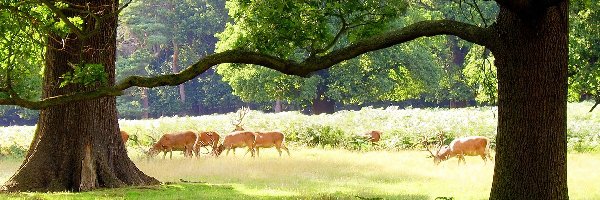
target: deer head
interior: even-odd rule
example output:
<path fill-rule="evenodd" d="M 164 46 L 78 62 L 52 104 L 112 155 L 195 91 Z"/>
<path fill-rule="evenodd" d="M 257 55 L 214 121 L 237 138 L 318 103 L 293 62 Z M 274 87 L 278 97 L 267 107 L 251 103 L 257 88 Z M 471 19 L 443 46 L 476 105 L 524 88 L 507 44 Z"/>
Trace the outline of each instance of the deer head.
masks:
<path fill-rule="evenodd" d="M 242 123 L 245 116 L 250 110 L 249 107 L 243 107 L 237 110 L 236 116 L 237 118 L 231 122 L 235 127 L 234 131 L 242 131 L 245 129 L 242 127 Z"/>
<path fill-rule="evenodd" d="M 160 151 L 156 148 L 154 147 L 158 140 L 157 140 L 153 137 L 149 135 L 145 134 L 146 136 L 150 138 L 152 142 L 151 145 L 152 145 L 148 150 L 144 152 L 147 156 L 149 158 L 156 156 Z"/>
<path fill-rule="evenodd" d="M 447 145 L 444 145 L 445 136 L 443 132 L 439 132 L 436 136 L 423 136 L 421 142 L 423 146 L 424 146 L 434 159 L 434 164 L 437 165 L 442 161 L 447 159 L 447 153 L 446 153 L 449 149 Z M 431 150 L 432 146 L 434 150 L 434 151 Z M 432 143 L 432 137 L 434 141 Z"/>

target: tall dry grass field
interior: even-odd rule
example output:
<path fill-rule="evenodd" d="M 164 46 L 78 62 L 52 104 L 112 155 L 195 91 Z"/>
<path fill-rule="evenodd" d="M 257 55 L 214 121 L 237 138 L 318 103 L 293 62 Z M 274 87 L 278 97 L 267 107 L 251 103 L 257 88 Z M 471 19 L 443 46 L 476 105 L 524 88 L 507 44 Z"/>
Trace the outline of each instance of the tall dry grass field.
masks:
<path fill-rule="evenodd" d="M 328 195 L 340 195 L 370 197 L 379 197 L 396 199 L 402 197 L 415 197 L 429 199 L 437 197 L 454 197 L 458 199 L 483 199 L 487 197 L 491 186 L 491 179 L 493 172 L 493 163 L 486 164 L 479 158 L 467 158 L 468 165 L 458 166 L 455 159 L 437 166 L 433 165 L 432 159 L 426 157 L 428 153 L 421 151 L 388 152 L 382 151 L 360 153 L 343 150 L 308 149 L 292 149 L 292 157 L 283 156 L 279 158 L 275 150 L 263 150 L 263 157 L 254 159 L 242 156 L 240 152 L 235 156 L 221 157 L 217 159 L 207 158 L 192 160 L 185 159 L 169 160 L 156 159 L 148 161 L 138 161 L 137 166 L 148 174 L 157 178 L 162 181 L 178 182 L 182 179 L 190 181 L 200 181 L 215 184 L 224 184 L 231 185 L 241 193 L 253 196 L 269 196 L 294 197 Z"/>
<path fill-rule="evenodd" d="M 291 147 L 292 157 L 285 155 L 280 158 L 274 149 L 263 149 L 260 158 L 251 158 L 238 149 L 237 154 L 217 158 L 203 157 L 196 159 L 184 159 L 180 153 L 174 153 L 174 159 L 135 159 L 136 164 L 142 171 L 164 182 L 174 183 L 150 190 L 131 188 L 112 190 L 102 190 L 89 193 L 26 193 L 14 196 L 5 196 L 0 193 L 0 199 L 10 198 L 59 199 L 180 199 L 184 198 L 207 199 L 325 199 L 356 199 L 356 196 L 371 198 L 398 199 L 433 199 L 437 197 L 454 197 L 454 199 L 486 199 L 489 195 L 493 173 L 493 163 L 485 163 L 478 157 L 467 157 L 465 165 L 457 165 L 456 157 L 444 162 L 438 166 L 433 165 L 432 159 L 427 157 L 428 153 L 424 151 L 383 151 L 361 152 L 331 149 Z M 600 173 L 597 173 L 597 166 L 600 166 L 600 154 L 587 153 L 583 154 L 568 154 L 568 174 L 569 194 L 572 199 L 600 199 Z M 4 183 L 18 168 L 20 160 L 0 160 L 0 182 Z"/>
<path fill-rule="evenodd" d="M 438 166 L 434 165 L 431 158 L 427 158 L 428 153 L 424 151 L 411 151 L 389 152 L 385 151 L 363 152 L 355 152 L 343 150 L 321 149 L 292 149 L 292 156 L 279 158 L 275 150 L 264 150 L 260 158 L 253 159 L 243 155 L 242 151 L 238 151 L 236 156 L 214 158 L 161 160 L 163 159 L 141 160 L 136 161 L 138 167 L 148 174 L 162 181 L 174 182 L 187 181 L 224 185 L 231 185 L 236 192 L 244 195 L 256 197 L 277 197 L 281 198 L 326 197 L 379 197 L 387 199 L 433 199 L 437 197 L 453 197 L 457 199 L 488 199 L 493 173 L 493 163 L 484 164 L 480 157 L 467 157 L 467 164 L 458 166 L 457 159 L 450 159 Z M 600 174 L 593 172 L 600 163 L 600 154 L 570 154 L 569 159 L 569 192 L 572 199 L 600 199 L 600 192 L 596 188 L 600 188 Z"/>

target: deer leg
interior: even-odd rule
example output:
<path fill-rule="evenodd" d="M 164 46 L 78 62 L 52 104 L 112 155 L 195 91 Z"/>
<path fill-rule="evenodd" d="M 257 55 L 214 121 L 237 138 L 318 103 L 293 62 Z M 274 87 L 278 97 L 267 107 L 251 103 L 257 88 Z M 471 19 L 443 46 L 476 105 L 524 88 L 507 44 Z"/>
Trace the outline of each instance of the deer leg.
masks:
<path fill-rule="evenodd" d="M 251 157 L 253 157 L 254 159 L 255 155 L 255 150 L 256 152 L 255 148 L 251 147 L 253 146 L 248 146 L 248 151 L 252 152 L 251 153 Z"/>
<path fill-rule="evenodd" d="M 194 149 L 193 147 L 194 154 L 195 152 L 195 156 L 197 159 L 200 155 L 199 152 L 201 147 L 198 147 Z"/>
<path fill-rule="evenodd" d="M 460 156 L 457 157 L 458 163 L 457 163 L 459 167 L 461 162 Z"/>
<path fill-rule="evenodd" d="M 278 152 L 280 157 L 281 157 L 282 151 L 280 146 L 275 146 L 275 147 Z"/>
<path fill-rule="evenodd" d="M 485 154 L 481 154 L 481 158 L 483 159 L 485 165 L 486 163 L 487 165 L 487 155 Z"/>
<path fill-rule="evenodd" d="M 247 154 L 248 153 L 250 152 L 251 153 L 251 157 L 254 157 L 254 149 L 252 149 L 249 145 L 248 148 L 244 155 L 244 158 Z"/>
<path fill-rule="evenodd" d="M 288 156 L 291 156 L 289 151 L 287 147 L 284 145 L 282 145 L 281 148 L 282 148 L 287 152 Z"/>
<path fill-rule="evenodd" d="M 256 153 L 256 157 L 259 157 L 259 148 L 257 148 L 259 147 L 255 148 Z"/>
<path fill-rule="evenodd" d="M 167 158 L 166 157 L 167 151 L 165 151 L 167 150 L 163 151 L 163 159 Z"/>

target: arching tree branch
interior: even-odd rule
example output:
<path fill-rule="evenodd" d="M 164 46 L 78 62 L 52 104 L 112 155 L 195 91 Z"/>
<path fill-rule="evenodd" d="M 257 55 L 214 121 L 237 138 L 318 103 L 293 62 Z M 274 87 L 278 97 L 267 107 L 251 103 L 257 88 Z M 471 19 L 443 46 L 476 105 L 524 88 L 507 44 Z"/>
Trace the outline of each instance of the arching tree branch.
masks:
<path fill-rule="evenodd" d="M 316 71 L 330 67 L 342 61 L 351 59 L 365 53 L 389 47 L 416 39 L 422 37 L 427 37 L 439 35 L 454 35 L 470 42 L 478 44 L 493 49 L 494 39 L 491 29 L 483 28 L 460 22 L 449 20 L 437 20 L 433 21 L 424 21 L 418 22 L 403 28 L 361 40 L 347 47 L 336 50 L 323 56 L 319 56 L 311 58 L 302 63 L 306 68 L 310 72 Z M 296 75 L 305 76 L 302 74 L 294 74 Z"/>
<path fill-rule="evenodd" d="M 419 38 L 440 35 L 454 35 L 471 42 L 492 48 L 494 39 L 490 28 L 482 28 L 464 23 L 448 20 L 438 20 L 436 21 L 422 21 L 406 27 L 361 40 L 344 48 L 338 49 L 321 56 L 311 57 L 301 63 L 255 52 L 240 50 L 231 50 L 206 56 L 196 63 L 179 73 L 151 77 L 131 76 L 112 87 L 104 87 L 94 91 L 53 97 L 38 101 L 29 101 L 16 98 L 0 99 L 0 105 L 16 105 L 31 109 L 43 109 L 52 106 L 75 101 L 88 100 L 101 97 L 122 95 L 122 91 L 134 86 L 142 87 L 173 86 L 181 84 L 196 77 L 213 66 L 225 63 L 235 63 L 259 65 L 279 71 L 286 74 L 307 77 L 313 72 L 328 68 L 345 60 L 351 59 L 365 53 L 389 47 Z"/>

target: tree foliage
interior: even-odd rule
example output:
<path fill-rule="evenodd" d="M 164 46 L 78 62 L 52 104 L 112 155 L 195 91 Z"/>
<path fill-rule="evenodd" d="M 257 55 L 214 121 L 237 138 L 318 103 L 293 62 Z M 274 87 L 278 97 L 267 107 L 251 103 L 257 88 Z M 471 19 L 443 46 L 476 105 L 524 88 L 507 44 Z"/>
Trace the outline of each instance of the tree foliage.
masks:
<path fill-rule="evenodd" d="M 600 102 L 600 63 L 599 59 L 600 51 L 600 2 L 587 0 L 575 0 L 571 2 L 571 6 L 569 14 L 570 18 L 569 51 L 569 100 L 573 101 L 577 101 L 582 98 L 589 97 L 593 98 L 596 102 Z"/>
<path fill-rule="evenodd" d="M 293 60 L 301 60 L 336 49 L 342 44 L 346 44 L 360 38 L 372 36 L 388 29 L 395 18 L 405 12 L 406 4 L 402 1 L 387 2 L 379 1 L 297 1 L 274 1 L 230 1 L 226 4 L 233 22 L 227 24 L 225 31 L 219 34 L 220 41 L 217 46 L 219 51 L 237 48 L 263 52 L 272 55 Z M 329 89 L 327 95 L 341 101 L 348 96 L 352 96 L 345 103 L 355 103 L 364 102 L 372 92 L 382 95 L 376 90 L 371 90 L 369 94 L 363 92 L 374 86 L 387 85 L 381 89 L 388 92 L 391 82 L 381 78 L 378 70 L 362 70 L 362 65 L 370 63 L 366 57 L 361 61 L 350 61 L 342 63 L 344 67 L 329 70 L 329 76 L 314 75 L 306 79 L 282 74 L 273 70 L 257 67 L 245 67 L 234 64 L 220 65 L 217 72 L 225 77 L 225 81 L 232 86 L 235 94 L 241 97 L 244 101 L 265 102 L 276 100 L 297 101 L 310 101 L 315 98 L 318 85 L 327 85 Z M 363 88 L 354 87 L 359 85 Z M 341 81 L 346 78 L 350 80 Z"/>
<path fill-rule="evenodd" d="M 466 65 L 462 72 L 465 77 L 466 84 L 475 91 L 475 99 L 479 102 L 485 102 L 493 104 L 497 101 L 497 75 L 496 68 L 493 63 L 494 63 L 494 59 L 490 52 L 484 47 L 478 45 L 474 45 L 471 50 L 466 56 Z"/>
<path fill-rule="evenodd" d="M 173 73 L 173 61 L 175 55 L 180 66 L 187 66 L 206 55 L 214 52 L 214 45 L 217 40 L 213 35 L 223 29 L 227 16 L 223 0 L 195 1 L 157 1 L 149 0 L 132 2 L 126 10 L 121 14 L 123 22 L 119 30 L 120 36 L 119 45 L 118 72 L 118 79 L 133 75 L 157 76 L 157 75 Z M 180 95 L 177 87 L 162 87 L 149 89 L 147 94 L 143 94 L 142 88 L 130 89 L 128 97 L 122 97 L 119 101 L 119 108 L 122 116 L 137 118 L 144 108 L 141 103 L 143 96 L 147 95 L 151 104 L 147 111 L 155 116 L 168 115 L 174 115 L 186 110 L 214 107 L 226 100 L 234 102 L 240 101 L 232 96 L 227 86 L 220 83 L 220 77 L 212 75 L 203 75 L 196 79 L 185 84 L 186 98 L 191 100 L 183 102 L 179 101 Z M 215 92 L 207 95 L 206 91 Z M 218 94 L 222 96 L 214 98 Z M 176 56 L 174 51 L 178 51 Z"/>

